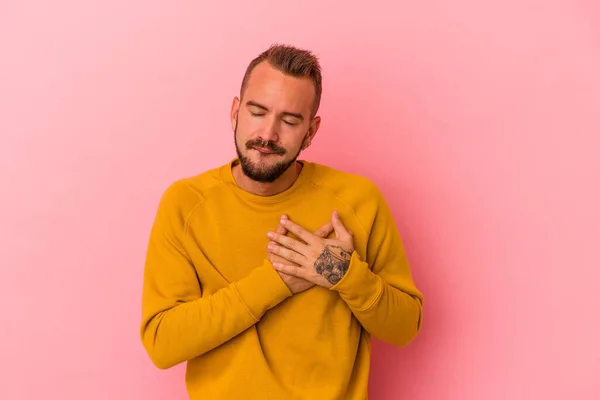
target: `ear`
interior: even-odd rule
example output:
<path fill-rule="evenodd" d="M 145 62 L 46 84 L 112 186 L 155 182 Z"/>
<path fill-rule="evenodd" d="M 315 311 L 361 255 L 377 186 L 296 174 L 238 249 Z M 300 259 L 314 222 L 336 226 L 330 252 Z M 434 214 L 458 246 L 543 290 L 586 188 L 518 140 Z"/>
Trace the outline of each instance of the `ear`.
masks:
<path fill-rule="evenodd" d="M 310 146 L 312 141 L 318 130 L 320 125 L 321 119 L 319 116 L 316 116 L 311 122 L 309 129 L 305 138 L 302 146 L 302 150 L 306 149 Z"/>
<path fill-rule="evenodd" d="M 232 104 L 230 113 L 230 117 L 232 129 L 234 132 L 236 129 L 237 121 L 240 103 L 240 99 L 238 97 L 234 97 Z"/>

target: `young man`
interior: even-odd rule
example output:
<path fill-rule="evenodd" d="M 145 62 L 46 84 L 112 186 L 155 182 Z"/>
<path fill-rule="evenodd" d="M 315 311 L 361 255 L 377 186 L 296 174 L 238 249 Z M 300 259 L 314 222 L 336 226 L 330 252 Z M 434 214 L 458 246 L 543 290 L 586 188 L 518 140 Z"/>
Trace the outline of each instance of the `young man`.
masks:
<path fill-rule="evenodd" d="M 367 179 L 296 158 L 309 146 L 319 127 L 320 117 L 316 116 L 321 96 L 321 73 L 318 61 L 309 51 L 274 45 L 250 63 L 241 86 L 240 98 L 233 99 L 231 120 L 238 157 L 225 165 L 170 185 L 161 200 L 149 242 L 143 287 L 141 337 L 148 354 L 158 368 L 168 368 L 187 361 L 186 382 L 190 399 L 366 399 L 370 360 L 370 335 L 398 346 L 408 345 L 421 328 L 423 296 L 414 285 L 401 240 L 391 213 L 378 188 Z"/>

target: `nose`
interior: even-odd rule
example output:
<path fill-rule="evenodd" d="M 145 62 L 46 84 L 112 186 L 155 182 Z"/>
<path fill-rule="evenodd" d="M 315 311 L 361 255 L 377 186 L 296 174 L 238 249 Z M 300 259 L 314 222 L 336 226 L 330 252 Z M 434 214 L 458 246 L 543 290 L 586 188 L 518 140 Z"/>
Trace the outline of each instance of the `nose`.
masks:
<path fill-rule="evenodd" d="M 265 118 L 264 125 L 260 131 L 259 138 L 267 142 L 278 142 L 278 126 L 276 118 Z"/>

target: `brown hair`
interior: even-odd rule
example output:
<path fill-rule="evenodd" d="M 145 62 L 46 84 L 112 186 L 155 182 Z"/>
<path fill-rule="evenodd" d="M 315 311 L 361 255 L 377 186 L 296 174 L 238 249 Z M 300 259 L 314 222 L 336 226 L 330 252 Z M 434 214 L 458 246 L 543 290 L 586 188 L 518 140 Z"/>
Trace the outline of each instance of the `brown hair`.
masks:
<path fill-rule="evenodd" d="M 271 66 L 287 75 L 300 78 L 307 77 L 312 80 L 315 90 L 315 98 L 312 113 L 313 117 L 316 113 L 320 104 L 322 89 L 322 85 L 321 68 L 317 57 L 309 51 L 297 48 L 293 46 L 275 44 L 251 61 L 246 70 L 241 86 L 240 93 L 240 97 L 242 97 L 248 82 L 251 72 L 257 65 L 266 60 Z"/>

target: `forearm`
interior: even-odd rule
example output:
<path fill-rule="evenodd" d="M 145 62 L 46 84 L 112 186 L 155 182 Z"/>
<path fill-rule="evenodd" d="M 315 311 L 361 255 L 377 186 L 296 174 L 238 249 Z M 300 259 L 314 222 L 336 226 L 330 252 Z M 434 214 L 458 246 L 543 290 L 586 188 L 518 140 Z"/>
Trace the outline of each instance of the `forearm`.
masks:
<path fill-rule="evenodd" d="M 345 277 L 331 289 L 338 292 L 343 300 L 347 303 L 354 315 L 368 332 L 375 337 L 386 342 L 399 346 L 404 346 L 411 342 L 420 330 L 422 317 L 422 296 L 411 284 L 407 284 L 405 288 L 394 287 L 369 269 L 368 264 L 360 260 L 355 252 Z"/>
<path fill-rule="evenodd" d="M 257 268 L 247 277 L 205 297 L 177 304 L 158 312 L 153 311 L 153 301 L 159 292 L 145 289 L 144 311 L 146 323 L 142 327 L 142 341 L 151 359 L 157 367 L 165 369 L 199 356 L 228 341 L 258 322 L 265 312 L 291 295 L 287 287 L 272 268 L 266 265 Z"/>

